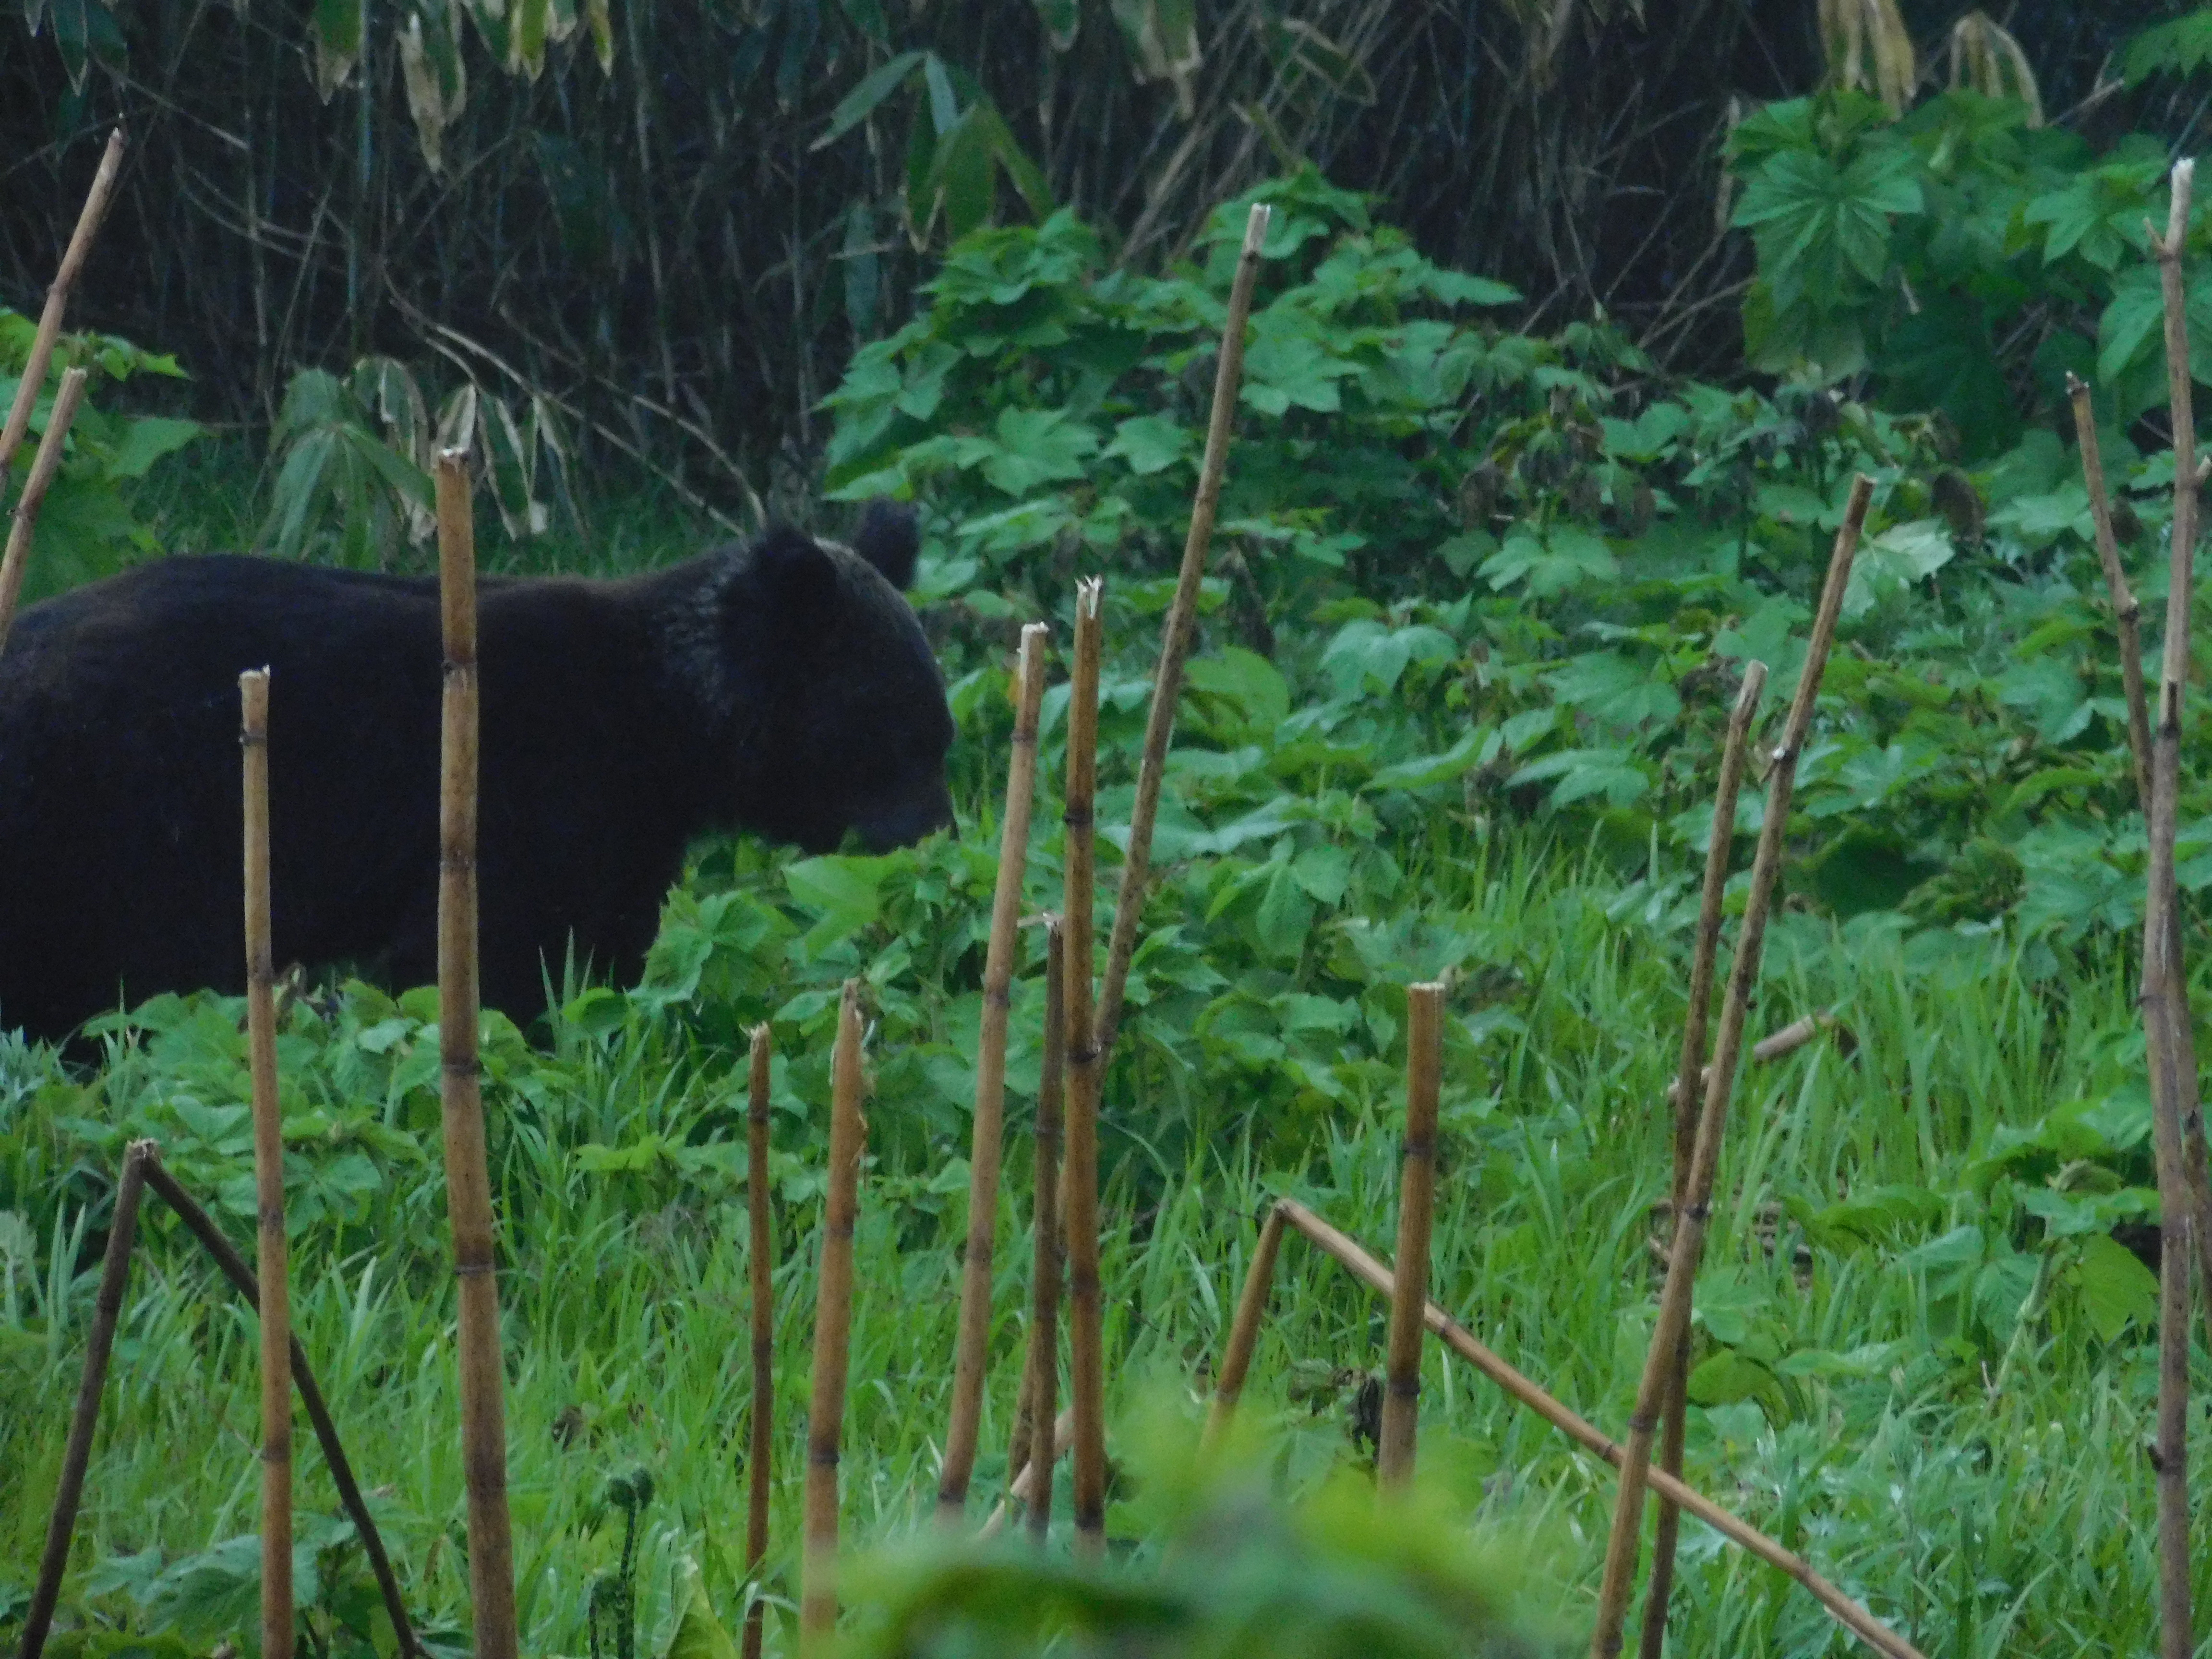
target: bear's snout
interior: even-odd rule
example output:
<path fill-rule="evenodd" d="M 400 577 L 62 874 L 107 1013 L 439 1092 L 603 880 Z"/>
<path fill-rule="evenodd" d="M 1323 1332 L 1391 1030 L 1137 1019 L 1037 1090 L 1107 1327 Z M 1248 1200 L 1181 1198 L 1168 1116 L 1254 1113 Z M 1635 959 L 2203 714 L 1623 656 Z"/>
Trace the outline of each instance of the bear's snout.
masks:
<path fill-rule="evenodd" d="M 927 790 L 884 811 L 864 817 L 854 826 L 869 853 L 880 854 L 916 842 L 938 830 L 954 828 L 955 821 L 950 793 L 941 781 L 934 781 Z"/>

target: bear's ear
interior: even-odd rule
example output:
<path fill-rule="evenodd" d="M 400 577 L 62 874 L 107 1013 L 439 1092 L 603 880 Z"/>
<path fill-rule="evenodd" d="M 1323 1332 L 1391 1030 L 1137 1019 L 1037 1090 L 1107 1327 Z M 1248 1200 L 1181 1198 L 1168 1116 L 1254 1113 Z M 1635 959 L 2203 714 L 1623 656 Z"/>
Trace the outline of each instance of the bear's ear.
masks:
<path fill-rule="evenodd" d="M 919 547 L 918 520 L 913 506 L 879 497 L 867 503 L 853 544 L 855 551 L 902 592 L 909 587 L 915 574 Z"/>
<path fill-rule="evenodd" d="M 828 617 L 836 605 L 839 584 L 837 568 L 830 555 L 801 531 L 781 526 L 771 527 L 753 549 L 752 568 L 763 592 L 781 621 L 789 623 Z"/>

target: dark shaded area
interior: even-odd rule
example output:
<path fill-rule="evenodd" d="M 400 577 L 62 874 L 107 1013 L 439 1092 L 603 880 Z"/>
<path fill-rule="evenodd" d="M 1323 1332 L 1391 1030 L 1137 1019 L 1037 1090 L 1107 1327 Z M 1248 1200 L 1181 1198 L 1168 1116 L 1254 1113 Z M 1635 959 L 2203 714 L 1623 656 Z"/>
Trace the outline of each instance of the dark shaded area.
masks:
<path fill-rule="evenodd" d="M 91 66 L 73 88 L 51 22 L 35 39 L 11 8 L 0 37 L 0 301 L 34 308 L 112 121 L 127 119 L 135 144 L 117 207 L 81 291 L 76 319 L 179 354 L 198 378 L 200 413 L 264 421 L 293 369 L 381 350 L 419 363 L 440 356 L 496 388 L 550 391 L 577 414 L 587 447 L 672 458 L 689 483 L 723 505 L 741 500 L 746 477 L 777 506 L 799 500 L 827 429 L 818 405 L 855 343 L 901 321 L 926 266 L 899 222 L 911 89 L 895 94 L 867 129 L 814 150 L 836 102 L 888 54 L 824 0 L 757 0 L 748 5 L 615 0 L 615 68 L 603 75 L 580 29 L 534 82 L 505 71 L 465 24 L 468 101 L 431 170 L 410 118 L 392 12 L 372 7 L 367 71 L 321 101 L 304 25 L 293 9 L 115 0 L 84 9 Z M 1737 367 L 1736 297 L 1748 252 L 1719 228 L 1717 152 L 1731 106 L 1808 90 L 1821 72 L 1813 0 L 1664 0 L 1532 8 L 1554 20 L 1523 27 L 1510 8 L 1468 0 L 1322 0 L 1287 11 L 1335 53 L 1309 51 L 1258 6 L 1200 5 L 1204 59 L 1184 88 L 1140 80 L 1105 3 L 1091 0 L 1072 45 L 1054 52 L 1029 0 L 896 11 L 894 47 L 927 46 L 976 76 L 1045 173 L 1053 198 L 1110 228 L 1127 261 L 1153 264 L 1183 247 L 1211 205 L 1303 155 L 1339 183 L 1376 191 L 1432 258 L 1516 283 L 1540 327 L 1606 308 L 1669 363 L 1711 374 Z M 2147 97 L 2091 98 L 2111 46 L 2178 5 L 2168 0 L 2027 0 L 1992 11 L 2020 34 L 2057 115 L 2090 99 L 2089 122 L 2142 119 Z M 1959 4 L 1906 4 L 1928 78 L 1943 76 L 1941 46 Z M 2190 120 L 2168 88 L 2163 119 Z"/>

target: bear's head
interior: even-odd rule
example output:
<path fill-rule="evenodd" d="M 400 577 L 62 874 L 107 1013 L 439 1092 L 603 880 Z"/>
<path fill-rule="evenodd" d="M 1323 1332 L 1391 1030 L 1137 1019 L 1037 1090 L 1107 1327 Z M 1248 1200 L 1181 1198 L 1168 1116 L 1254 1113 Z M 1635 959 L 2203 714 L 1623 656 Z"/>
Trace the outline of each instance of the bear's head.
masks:
<path fill-rule="evenodd" d="M 944 766 L 955 732 L 941 676 L 919 623 L 902 592 L 913 577 L 920 538 L 913 509 L 879 501 L 868 507 L 851 547 L 781 526 L 716 562 L 714 660 L 705 676 L 727 714 L 736 761 L 735 817 L 743 827 L 814 854 L 834 850 L 851 830 L 875 853 L 910 843 L 954 822 Z"/>

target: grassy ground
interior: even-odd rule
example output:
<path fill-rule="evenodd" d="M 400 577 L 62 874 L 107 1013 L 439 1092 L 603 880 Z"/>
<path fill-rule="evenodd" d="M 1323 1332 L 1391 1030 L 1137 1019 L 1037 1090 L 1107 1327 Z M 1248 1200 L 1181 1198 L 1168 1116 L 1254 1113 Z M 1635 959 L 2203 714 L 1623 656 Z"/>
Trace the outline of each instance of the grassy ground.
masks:
<path fill-rule="evenodd" d="M 1784 930 L 1763 1012 L 1772 1024 L 1802 1007 L 1834 1006 L 1858 1038 L 1852 1060 L 1821 1046 L 1753 1076 L 1740 1101 L 1707 1275 L 1706 1323 L 1770 1363 L 1749 1398 L 1692 1413 L 1694 1476 L 1941 1652 L 2130 1650 L 2151 1639 L 2150 1349 L 2135 1329 L 2101 1342 L 2054 1281 L 1907 1249 L 1984 1220 L 1968 1166 L 2002 1128 L 2109 1088 L 2135 1030 L 2127 986 L 2113 968 L 2068 972 L 2034 989 L 2013 973 L 1917 969 L 1891 944 L 1835 945 L 1809 923 Z M 1479 1333 L 1603 1425 L 1623 1422 L 1650 1317 L 1646 1209 L 1665 1184 L 1659 1100 L 1680 988 L 1674 940 L 1613 914 L 1616 884 L 1473 844 L 1426 890 L 1436 911 L 1516 940 L 1528 985 L 1491 1042 L 1454 1059 L 1436 1293 Z M 735 1183 L 701 1179 L 642 1212 L 568 1149 L 514 1137 L 503 1168 L 516 1227 L 505 1279 L 512 1471 L 526 1647 L 539 1653 L 582 1650 L 586 1577 L 611 1561 L 617 1528 L 594 1523 L 605 1476 L 641 1462 L 659 1483 L 642 1547 L 641 1616 L 650 1640 L 665 1636 L 676 1565 L 690 1554 L 726 1613 L 740 1601 L 746 1246 Z M 1194 1407 L 1267 1194 L 1292 1193 L 1382 1249 L 1392 1237 L 1396 1152 L 1389 1107 L 1337 1120 L 1297 1167 L 1269 1167 L 1229 1138 L 1166 1167 L 1146 1156 L 1143 1109 L 1120 1102 L 1106 1279 L 1116 1409 L 1163 1389 Z M 252 1324 L 158 1219 L 131 1292 L 76 1561 L 84 1567 L 134 1552 L 191 1553 L 252 1526 L 257 1473 Z M 419 1228 L 296 1261 L 295 1315 L 421 1607 L 459 1623 L 465 1588 L 447 1288 L 434 1194 L 422 1193 Z M 878 1181 L 863 1203 L 845 1511 L 861 1538 L 911 1528 L 927 1511 L 945 1404 L 961 1217 L 914 1173 Z M 1469 1516 L 1542 1539 L 1571 1605 L 1592 1583 L 1609 1499 L 1605 1473 L 1434 1352 L 1425 1376 L 1424 1457 Z M 8 1407 L 0 1416 L 0 1572 L 27 1585 L 57 1464 L 88 1299 L 63 1262 L 27 1262 L 8 1288 Z M 1355 1453 L 1336 1411 L 1290 1401 L 1322 1369 L 1376 1364 L 1382 1310 L 1292 1243 L 1249 1401 L 1279 1423 L 1283 1477 L 1296 1483 Z M 1679 1651 L 1753 1655 L 1821 1652 L 1834 1642 L 1810 1601 L 1692 1526 L 1686 1537 Z M 817 1206 L 787 1206 L 778 1283 L 777 1584 L 789 1591 Z M 665 1091 L 614 1056 L 586 1107 L 603 1145 L 686 1129 L 700 1091 Z M 1931 1194 L 1893 1238 L 1814 1245 L 1775 1203 L 1813 1212 L 1881 1187 Z M 1005 1444 L 1024 1274 L 1007 1250 L 986 1447 Z M 10 1132 L 30 1139 L 55 1132 L 19 1097 Z M 1024 1225 L 1027 1197 L 1017 1176 L 1000 1218 L 1006 1234 Z M 327 1510 L 332 1497 L 309 1455 L 303 1498 Z"/>
<path fill-rule="evenodd" d="M 1792 910 L 1777 921 L 1757 1029 L 1829 1007 L 1851 1034 L 1749 1073 L 1738 1092 L 1700 1299 L 1699 1407 L 1690 1413 L 1692 1480 L 1780 1538 L 1937 1655 L 2143 1650 L 2152 1641 L 2151 1347 L 2128 1261 L 2035 1206 L 2039 1191 L 2094 1193 L 2141 1180 L 2141 1037 L 2124 954 L 2109 940 L 2066 959 L 1958 933 L 1920 940 Z M 741 1609 L 747 1261 L 738 1139 L 736 1022 L 706 994 L 603 1021 L 580 1014 L 495 1090 L 511 1467 L 524 1644 L 531 1653 L 584 1653 L 590 1578 L 615 1564 L 622 1529 L 602 1500 L 608 1476 L 642 1465 L 657 1484 L 640 1546 L 641 1641 L 665 1650 L 689 1562 L 732 1628 Z M 1406 878 L 1382 922 L 1477 940 L 1449 1034 L 1433 1293 L 1481 1336 L 1603 1427 L 1622 1430 L 1653 1314 L 1650 1207 L 1668 1183 L 1662 1099 L 1680 1026 L 1693 871 L 1638 869 L 1455 813 L 1393 843 Z M 420 1613 L 453 1638 L 466 1626 L 450 1285 L 430 1098 L 402 1055 L 420 1026 L 357 998 L 329 1036 L 304 1012 L 288 1037 L 297 1153 L 325 1209 L 295 1218 L 294 1313 Z M 1390 1035 L 1370 1024 L 1345 1040 L 1374 1057 L 1363 1087 L 1278 1121 L 1241 1098 L 1236 1066 L 1182 1067 L 1139 1016 L 1111 1079 L 1105 1272 L 1110 1412 L 1127 1424 L 1150 1401 L 1194 1415 L 1267 1200 L 1291 1194 L 1384 1252 L 1395 1234 L 1397 1115 Z M 125 1125 L 161 1127 L 177 1166 L 217 1187 L 242 1170 L 230 1008 L 171 1025 L 89 1081 L 15 1048 L 1 1052 L 0 1364 L 0 1634 L 31 1583 L 82 1352 L 111 1153 Z M 198 1591 L 153 1589 L 155 1571 L 252 1528 L 258 1472 L 253 1327 L 158 1211 L 149 1206 L 64 1608 L 68 1626 L 137 1625 Z M 844 1491 L 849 1536 L 886 1539 L 927 1517 L 946 1408 L 965 1188 L 961 1127 L 886 1043 L 871 1115 L 880 1158 L 864 1192 Z M 1471 1524 L 1532 1545 L 1532 1595 L 1584 1616 L 1611 1508 L 1608 1474 L 1433 1349 L 1425 1372 L 1422 1459 L 1430 1479 Z M 1345 1407 L 1380 1354 L 1382 1308 L 1291 1240 L 1247 1401 L 1290 1487 L 1364 1455 Z M 819 1191 L 820 1054 L 772 952 L 739 1001 L 782 1016 L 775 1523 L 768 1595 L 793 1597 Z M 1694 1525 L 1686 1528 L 1674 1651 L 1750 1656 L 1842 1650 L 1812 1601 Z M 975 963 L 975 907 L 951 902 L 809 963 L 814 981 L 857 969 L 903 996 L 911 959 Z M 1002 1483 L 1027 1277 L 1025 1249 L 1003 1244 L 978 1505 Z M 968 757 L 967 848 L 924 854 L 923 872 L 988 868 L 993 757 Z M 1028 1224 L 1026 1098 L 1018 1062 L 1002 1240 Z M 786 903 L 780 862 L 710 858 L 705 884 Z M 911 1017 L 951 1051 L 974 1025 L 972 994 Z M 302 1507 L 332 1510 L 327 1479 L 300 1437 Z M 1054 840 L 1040 830 L 1033 898 L 1050 898 Z M 172 1620 L 204 1651 L 222 1625 Z M 2085 1102 L 2104 1138 L 2068 1140 Z M 1016 1022 L 1036 1020 L 1032 964 Z"/>

